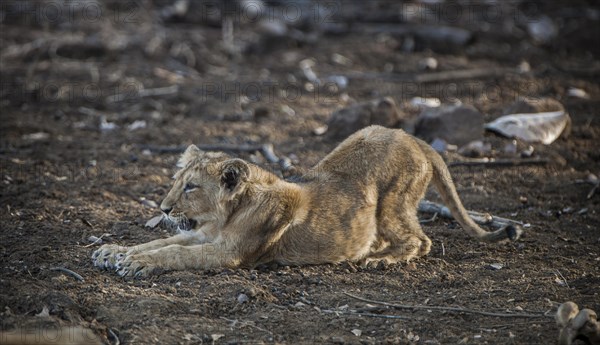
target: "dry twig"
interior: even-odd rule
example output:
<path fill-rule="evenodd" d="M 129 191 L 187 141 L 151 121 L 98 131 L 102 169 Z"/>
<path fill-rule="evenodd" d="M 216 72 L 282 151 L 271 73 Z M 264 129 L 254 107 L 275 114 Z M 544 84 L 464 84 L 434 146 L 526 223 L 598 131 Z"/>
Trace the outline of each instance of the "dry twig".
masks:
<path fill-rule="evenodd" d="M 594 195 L 600 186 L 600 181 L 598 181 L 590 191 L 587 195 L 587 199 L 591 199 Z"/>
<path fill-rule="evenodd" d="M 402 319 L 406 320 L 408 319 L 412 319 L 411 317 L 399 315 L 395 315 L 379 314 L 360 312 L 352 310 L 348 311 L 344 311 L 328 310 L 324 309 L 326 310 L 319 310 L 322 312 L 327 314 L 346 315 L 354 315 L 361 316 L 378 318 L 393 319 Z"/>
<path fill-rule="evenodd" d="M 545 165 L 551 162 L 547 159 L 540 158 L 524 159 L 506 159 L 483 158 L 479 159 L 475 159 L 451 162 L 447 164 L 449 167 L 460 166 L 474 166 L 497 167 L 523 166 L 536 165 Z"/>
<path fill-rule="evenodd" d="M 364 302 L 383 305 L 399 309 L 424 310 L 437 310 L 449 312 L 464 313 L 476 314 L 495 317 L 534 318 L 553 317 L 542 313 L 538 314 L 530 314 L 524 313 L 518 314 L 500 313 L 483 311 L 468 309 L 460 307 L 429 306 L 418 306 L 404 305 L 373 300 L 368 299 L 345 292 L 342 292 L 346 295 L 350 297 Z"/>
<path fill-rule="evenodd" d="M 428 83 L 443 82 L 467 79 L 477 79 L 504 76 L 508 74 L 515 74 L 520 72 L 513 68 L 476 68 L 478 69 L 457 70 L 418 74 L 410 73 L 395 74 L 385 73 L 368 73 L 362 72 L 354 73 L 350 73 L 346 76 L 351 79 L 360 80 L 373 80 L 371 79 L 384 80 L 394 82 L 409 82 Z"/>
<path fill-rule="evenodd" d="M 274 334 L 270 331 L 266 329 L 260 327 L 253 324 L 253 322 L 245 321 L 239 322 L 238 320 L 230 319 L 223 317 L 219 317 L 222 319 L 226 321 L 230 322 L 232 327 L 239 323 L 240 324 L 240 328 L 247 326 L 263 332 L 270 333 L 268 334 L 272 335 Z"/>
<path fill-rule="evenodd" d="M 112 338 L 113 336 L 114 342 L 115 340 L 114 345 L 120 345 L 120 341 L 118 337 L 113 330 L 109 328 L 108 331 L 111 336 Z"/>
<path fill-rule="evenodd" d="M 52 271 L 59 271 L 67 274 L 73 277 L 77 280 L 83 282 L 85 281 L 83 277 L 77 273 L 73 271 L 63 267 L 53 267 L 49 269 Z"/>
<path fill-rule="evenodd" d="M 517 225 L 522 226 L 525 224 L 519 221 L 491 215 L 486 213 L 482 213 L 474 211 L 467 211 L 470 217 L 477 223 L 481 225 L 489 225 L 498 228 L 509 225 Z M 430 213 L 437 213 L 441 217 L 449 219 L 454 219 L 449 209 L 445 206 L 424 199 L 419 203 L 418 210 L 419 212 Z"/>

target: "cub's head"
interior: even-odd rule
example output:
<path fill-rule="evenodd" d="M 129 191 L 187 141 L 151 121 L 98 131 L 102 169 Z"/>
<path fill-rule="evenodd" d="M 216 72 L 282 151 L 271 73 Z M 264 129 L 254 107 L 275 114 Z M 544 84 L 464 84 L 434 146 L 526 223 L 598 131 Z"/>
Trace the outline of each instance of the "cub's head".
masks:
<path fill-rule="evenodd" d="M 240 159 L 233 159 L 222 153 L 204 152 L 198 149 L 195 145 L 190 145 L 181 157 L 177 165 L 180 169 L 174 176 L 174 185 L 162 202 L 160 207 L 168 221 L 182 230 L 199 229 L 203 224 L 211 223 L 222 225 L 226 219 L 229 211 L 228 206 L 234 197 L 245 190 L 245 182 L 249 179 L 250 169 L 247 163 Z"/>

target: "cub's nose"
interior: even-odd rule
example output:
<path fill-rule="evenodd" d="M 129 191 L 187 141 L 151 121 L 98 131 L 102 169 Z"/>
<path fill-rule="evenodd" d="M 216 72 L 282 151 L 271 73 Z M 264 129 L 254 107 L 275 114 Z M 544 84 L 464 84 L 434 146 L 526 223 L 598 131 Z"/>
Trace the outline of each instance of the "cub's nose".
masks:
<path fill-rule="evenodd" d="M 166 215 L 170 215 L 169 214 L 172 210 L 174 208 L 165 208 L 161 207 L 161 211 Z"/>

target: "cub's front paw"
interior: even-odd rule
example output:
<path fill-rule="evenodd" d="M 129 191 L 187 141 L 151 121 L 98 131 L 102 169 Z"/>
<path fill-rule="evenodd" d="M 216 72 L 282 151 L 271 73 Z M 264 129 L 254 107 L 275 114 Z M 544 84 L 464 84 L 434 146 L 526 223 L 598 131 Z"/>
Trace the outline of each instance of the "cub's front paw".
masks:
<path fill-rule="evenodd" d="M 117 262 L 115 267 L 119 275 L 123 277 L 147 277 L 159 268 L 155 261 L 150 254 L 141 253 L 139 254 L 124 254 L 118 255 Z"/>
<path fill-rule="evenodd" d="M 117 262 L 117 256 L 126 252 L 130 249 L 124 246 L 120 246 L 115 244 L 107 244 L 102 246 L 98 249 L 92 254 L 92 259 L 95 266 L 106 269 L 114 269 Z"/>

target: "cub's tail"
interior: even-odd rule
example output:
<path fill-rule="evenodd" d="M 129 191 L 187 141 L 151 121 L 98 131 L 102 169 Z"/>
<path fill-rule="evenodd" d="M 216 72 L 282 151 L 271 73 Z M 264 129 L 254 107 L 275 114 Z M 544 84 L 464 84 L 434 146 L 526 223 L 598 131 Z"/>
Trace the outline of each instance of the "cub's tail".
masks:
<path fill-rule="evenodd" d="M 507 239 L 516 240 L 521 236 L 523 230 L 516 225 L 508 225 L 498 230 L 491 232 L 486 231 L 476 224 L 468 214 L 459 197 L 449 171 L 441 156 L 426 143 L 420 139 L 416 139 L 422 150 L 429 159 L 433 167 L 433 183 L 440 194 L 446 206 L 465 231 L 471 236 L 479 240 L 489 242 L 495 242 Z"/>

